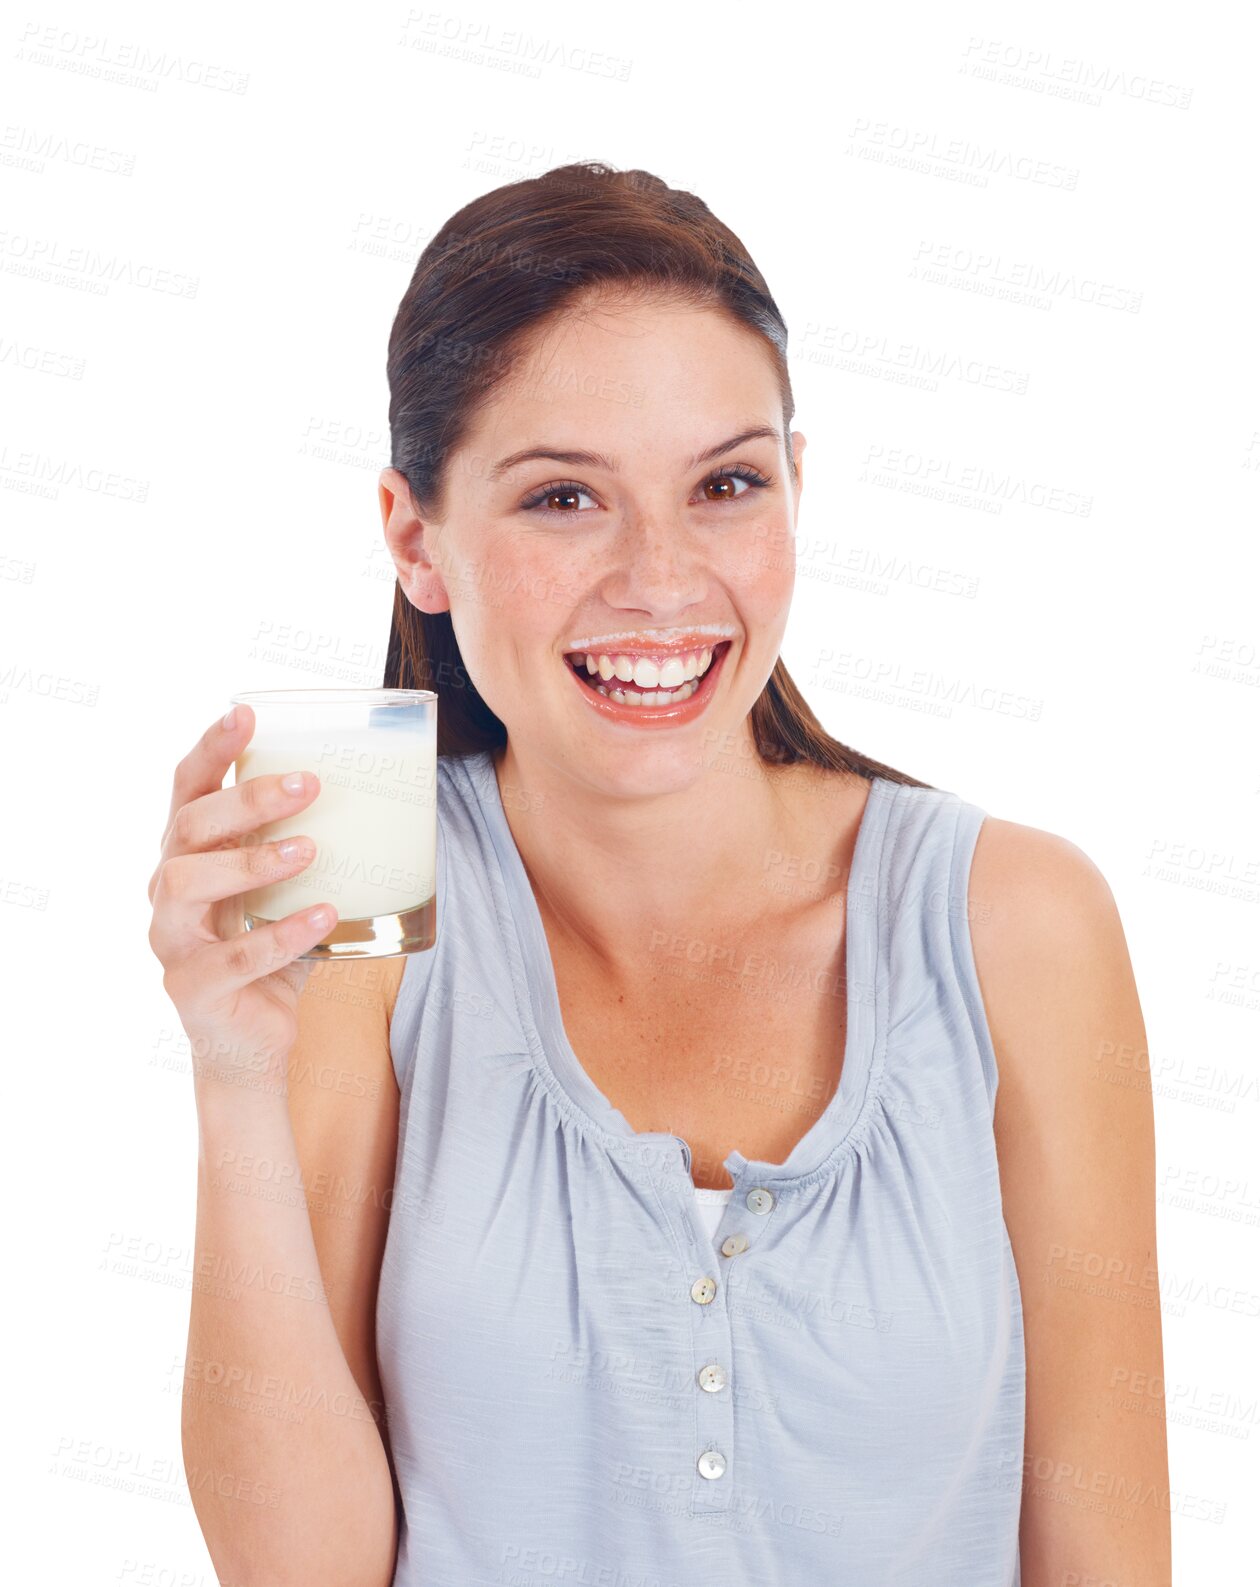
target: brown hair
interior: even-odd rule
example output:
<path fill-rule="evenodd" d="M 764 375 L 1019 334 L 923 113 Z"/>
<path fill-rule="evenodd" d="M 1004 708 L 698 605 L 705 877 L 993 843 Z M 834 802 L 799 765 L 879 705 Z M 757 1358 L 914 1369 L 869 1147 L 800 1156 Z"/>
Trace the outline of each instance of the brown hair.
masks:
<path fill-rule="evenodd" d="M 416 508 L 440 519 L 448 459 L 468 430 L 478 404 L 511 374 L 541 322 L 570 308 L 579 294 L 651 292 L 724 311 L 762 336 L 773 359 L 781 393 L 789 469 L 795 470 L 789 438 L 794 405 L 786 356 L 787 326 L 763 278 L 740 241 L 699 198 L 643 170 L 619 171 L 599 161 L 558 166 L 538 177 L 504 185 L 475 199 L 452 216 L 423 250 L 393 322 L 386 361 L 390 393 L 391 465 L 405 476 Z M 462 661 L 449 613 L 421 613 L 397 584 L 383 686 L 435 690 L 439 696 L 438 755 L 463 755 L 499 747 L 507 741 L 506 727 L 481 698 Z M 762 761 L 779 766 L 806 760 L 826 768 L 923 787 L 932 786 L 840 743 L 823 729 L 779 658 L 750 714 L 753 739 Z"/>

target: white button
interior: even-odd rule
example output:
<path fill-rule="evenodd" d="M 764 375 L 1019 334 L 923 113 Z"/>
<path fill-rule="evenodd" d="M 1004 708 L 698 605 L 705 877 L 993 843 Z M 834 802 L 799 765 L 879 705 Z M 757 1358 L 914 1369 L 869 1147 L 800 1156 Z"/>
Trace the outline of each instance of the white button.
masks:
<path fill-rule="evenodd" d="M 746 1236 L 740 1232 L 727 1237 L 721 1247 L 722 1253 L 729 1257 L 743 1252 L 748 1248 L 749 1242 Z"/>
<path fill-rule="evenodd" d="M 717 1450 L 707 1450 L 699 1457 L 698 1466 L 701 1475 L 709 1479 L 716 1479 L 724 1474 L 726 1467 L 726 1458 Z"/>
<path fill-rule="evenodd" d="M 774 1205 L 775 1199 L 772 1193 L 763 1187 L 757 1187 L 748 1192 L 745 1199 L 746 1206 L 753 1212 L 759 1215 L 767 1214 Z"/>
<path fill-rule="evenodd" d="M 717 1392 L 726 1386 L 727 1380 L 725 1370 L 720 1364 L 711 1363 L 701 1368 L 697 1376 L 699 1384 L 706 1392 Z"/>
<path fill-rule="evenodd" d="M 716 1295 L 716 1281 L 712 1278 L 707 1276 L 697 1279 L 693 1284 L 690 1291 L 692 1299 L 700 1304 L 709 1304 Z"/>

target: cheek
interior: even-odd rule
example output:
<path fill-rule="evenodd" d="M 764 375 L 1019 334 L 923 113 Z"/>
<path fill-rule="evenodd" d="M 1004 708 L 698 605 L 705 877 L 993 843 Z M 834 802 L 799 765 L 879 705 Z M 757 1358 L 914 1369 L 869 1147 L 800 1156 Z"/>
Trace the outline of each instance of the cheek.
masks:
<path fill-rule="evenodd" d="M 457 634 L 461 628 L 454 614 L 459 612 L 477 650 L 486 654 L 492 665 L 503 666 L 510 653 L 509 635 L 519 639 L 524 647 L 536 636 L 552 637 L 557 618 L 573 600 L 572 557 L 548 555 L 540 542 L 523 537 L 500 535 L 486 541 L 470 556 L 461 557 L 448 584 Z"/>
<path fill-rule="evenodd" d="M 795 539 L 790 526 L 776 515 L 749 526 L 747 532 L 731 543 L 723 559 L 723 576 L 731 588 L 739 590 L 743 599 L 753 608 L 760 611 L 776 611 L 790 602 L 794 584 L 796 563 Z"/>
<path fill-rule="evenodd" d="M 452 624 L 467 671 L 484 701 L 506 721 L 513 703 L 536 679 L 539 652 L 553 647 L 562 613 L 557 603 L 560 595 L 548 570 L 522 562 L 496 558 L 477 571 L 469 568 L 451 607 Z"/>

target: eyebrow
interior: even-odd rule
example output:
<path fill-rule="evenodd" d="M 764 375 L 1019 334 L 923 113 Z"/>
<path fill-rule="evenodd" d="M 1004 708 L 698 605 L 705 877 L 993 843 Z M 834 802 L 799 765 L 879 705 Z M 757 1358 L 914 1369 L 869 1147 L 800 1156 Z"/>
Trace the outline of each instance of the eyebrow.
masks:
<path fill-rule="evenodd" d="M 618 470 L 616 462 L 602 453 L 583 450 L 563 450 L 544 447 L 532 447 L 514 453 L 500 460 L 488 471 L 487 480 L 494 482 L 510 469 L 523 462 L 536 459 L 557 461 L 575 467 L 596 467 L 615 474 Z M 753 439 L 766 439 L 781 440 L 780 431 L 764 424 L 750 427 L 715 445 L 698 452 L 683 465 L 685 472 Z"/>

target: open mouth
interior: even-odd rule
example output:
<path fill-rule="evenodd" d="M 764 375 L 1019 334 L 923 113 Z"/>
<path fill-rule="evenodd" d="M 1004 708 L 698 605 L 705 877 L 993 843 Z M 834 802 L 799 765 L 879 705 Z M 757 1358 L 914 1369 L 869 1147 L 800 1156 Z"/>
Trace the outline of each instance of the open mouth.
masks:
<path fill-rule="evenodd" d="M 626 655 L 571 652 L 564 658 L 576 677 L 589 690 L 617 706 L 632 708 L 645 716 L 674 710 L 697 695 L 709 693 L 732 641 L 724 640 L 712 647 L 697 647 L 689 652 L 654 656 L 642 654 Z"/>

